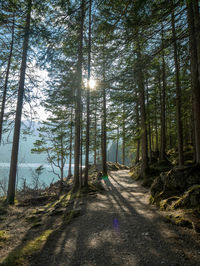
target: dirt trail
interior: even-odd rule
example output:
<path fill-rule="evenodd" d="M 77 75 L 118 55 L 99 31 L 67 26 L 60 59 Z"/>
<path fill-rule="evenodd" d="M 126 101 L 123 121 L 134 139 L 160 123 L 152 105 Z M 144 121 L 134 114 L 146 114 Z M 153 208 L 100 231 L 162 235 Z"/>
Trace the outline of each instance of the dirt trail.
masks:
<path fill-rule="evenodd" d="M 66 226 L 59 226 L 50 236 L 42 251 L 32 261 L 31 265 L 72 265 L 76 266 L 85 265 L 97 266 L 124 265 L 145 265 L 149 266 L 158 265 L 200 265 L 200 237 L 191 230 L 171 225 L 164 222 L 161 215 L 155 208 L 148 205 L 148 197 L 147 190 L 141 187 L 139 183 L 132 180 L 129 176 L 128 171 L 124 170 L 123 171 L 111 172 L 109 176 L 109 180 L 102 181 L 106 189 L 103 193 L 85 198 L 81 204 L 82 211 L 82 215 L 78 217 L 70 224 Z"/>

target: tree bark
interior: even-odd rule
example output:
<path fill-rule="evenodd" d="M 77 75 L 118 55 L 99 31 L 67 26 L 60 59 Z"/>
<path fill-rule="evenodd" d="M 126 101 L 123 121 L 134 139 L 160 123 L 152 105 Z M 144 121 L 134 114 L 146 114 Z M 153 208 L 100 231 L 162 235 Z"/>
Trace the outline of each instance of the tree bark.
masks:
<path fill-rule="evenodd" d="M 125 107 L 123 104 L 123 114 L 122 129 L 122 163 L 124 166 L 125 162 L 125 132 L 126 134 L 125 129 Z"/>
<path fill-rule="evenodd" d="M 95 105 L 94 123 L 94 165 L 96 165 L 97 161 L 97 110 Z"/>
<path fill-rule="evenodd" d="M 80 178 L 80 173 L 79 169 L 80 165 L 80 133 L 81 113 L 81 99 L 82 79 L 82 73 L 83 53 L 83 31 L 85 10 L 85 2 L 86 1 L 82 0 L 81 5 L 80 25 L 79 42 L 78 53 L 77 74 L 76 100 L 75 115 L 75 136 L 74 157 L 74 181 L 73 188 L 74 190 L 78 189 L 80 183 L 79 176 Z"/>
<path fill-rule="evenodd" d="M 63 139 L 63 135 L 61 135 L 61 170 L 60 168 L 61 172 L 61 185 L 62 187 L 62 183 L 64 178 L 64 159 L 65 161 L 64 156 L 64 152 Z"/>
<path fill-rule="evenodd" d="M 181 96 L 180 77 L 179 79 L 180 73 L 180 67 L 178 57 L 177 44 L 176 37 L 175 20 L 174 16 L 174 12 L 173 10 L 171 15 L 172 33 L 173 37 L 174 55 L 175 68 L 176 84 L 176 113 L 177 127 L 178 145 L 179 162 L 179 166 L 181 166 L 184 164 L 183 153 L 183 135 L 182 124 L 181 105 Z"/>
<path fill-rule="evenodd" d="M 155 118 L 154 116 L 155 124 L 155 128 L 156 142 L 155 147 L 156 155 L 158 158 L 159 150 L 159 146 L 158 141 L 159 143 L 158 138 L 158 128 L 157 113 L 157 89 L 156 91 L 154 104 L 155 112 Z"/>
<path fill-rule="evenodd" d="M 103 106 L 102 123 L 102 168 L 103 176 L 107 176 L 107 139 L 106 126 L 107 120 L 106 103 L 106 93 L 105 82 L 105 78 L 104 76 L 103 89 Z"/>
<path fill-rule="evenodd" d="M 117 164 L 118 160 L 118 153 L 119 139 L 119 127 L 117 127 L 117 137 L 116 150 L 116 160 L 115 160 Z"/>
<path fill-rule="evenodd" d="M 200 30 L 195 27 L 195 18 L 197 12 L 195 11 L 194 13 L 193 7 L 194 1 L 190 1 L 188 0 L 187 3 L 187 15 L 188 19 L 189 37 L 190 52 L 191 68 L 192 89 L 193 95 L 193 108 L 194 116 L 195 146 L 194 151 L 196 152 L 196 156 L 194 156 L 196 159 L 196 163 L 200 163 L 200 83 L 199 79 L 198 62 L 198 53 L 197 48 L 199 45 L 199 43 L 197 43 L 197 35 L 196 31 Z"/>
<path fill-rule="evenodd" d="M 79 181 L 79 186 L 82 187 L 83 185 L 83 174 L 81 173 L 83 173 L 82 169 L 83 163 L 82 157 L 83 159 L 83 130 L 82 115 L 82 107 L 81 109 L 81 119 L 80 134 L 80 166 Z"/>
<path fill-rule="evenodd" d="M 200 84 L 200 19 L 199 8 L 199 4 L 200 4 L 198 0 L 194 0 L 193 3 L 194 22 L 195 30 L 195 35 L 197 51 L 197 56 L 198 72 L 198 78 Z"/>
<path fill-rule="evenodd" d="M 139 127 L 140 129 L 139 116 L 139 111 L 138 100 L 136 103 L 136 116 L 137 132 L 137 145 L 136 156 L 135 163 L 138 163 L 139 162 L 140 154 L 140 138 L 139 134 L 140 132 Z"/>
<path fill-rule="evenodd" d="M 72 175 L 71 167 L 72 163 L 72 149 L 73 133 L 73 127 L 72 123 L 73 113 L 73 108 L 71 108 L 70 121 L 70 139 L 69 154 L 69 166 L 68 173 L 68 177 L 71 177 Z"/>
<path fill-rule="evenodd" d="M 89 0 L 89 29 L 88 48 L 88 68 L 87 87 L 87 113 L 86 132 L 86 148 L 85 167 L 85 171 L 84 186 L 88 186 L 88 178 L 89 160 L 89 150 L 90 144 L 89 146 L 90 138 L 90 132 L 89 134 L 90 126 L 90 84 L 89 86 L 90 79 L 91 73 L 90 75 L 91 69 L 91 22 L 91 14 L 92 0 Z"/>
<path fill-rule="evenodd" d="M 145 100 L 145 94 L 144 81 L 144 77 L 142 69 L 142 65 L 141 50 L 139 41 L 137 39 L 137 53 L 138 77 L 139 98 L 140 107 L 141 119 L 141 137 L 142 151 L 141 149 L 142 155 L 142 163 L 141 174 L 143 178 L 147 178 L 148 168 L 148 149 L 147 134 L 146 119 Z"/>
<path fill-rule="evenodd" d="M 150 113 L 149 102 L 149 98 L 148 85 L 148 81 L 146 85 L 147 90 L 146 91 L 147 101 L 147 105 L 148 121 L 148 129 L 149 145 L 149 160 L 151 163 L 152 159 L 152 147 L 151 143 L 152 145 L 151 140 L 151 130 L 150 117 Z"/>
<path fill-rule="evenodd" d="M 103 176 L 107 176 L 107 114 L 106 103 L 107 105 L 106 98 L 106 68 L 105 64 L 106 60 L 105 53 L 105 49 L 106 37 L 104 36 L 103 44 L 103 48 L 102 52 L 103 56 L 103 70 L 102 68 L 103 76 L 103 82 L 102 87 L 103 85 L 102 92 L 102 101 L 103 99 L 102 106 L 102 111 L 101 132 L 102 130 L 101 139 L 102 157 L 102 172 Z"/>
<path fill-rule="evenodd" d="M 164 48 L 163 31 L 163 27 L 162 30 L 162 67 L 162 91 L 161 96 L 162 94 L 161 109 L 161 147 L 160 158 L 161 160 L 165 160 L 166 158 L 166 153 L 165 155 L 166 149 L 166 74 L 165 57 Z"/>
<path fill-rule="evenodd" d="M 25 76 L 27 61 L 27 57 L 29 38 L 30 27 L 31 15 L 32 0 L 28 0 L 27 3 L 27 11 L 25 28 L 23 46 L 22 59 L 20 72 L 20 76 L 18 94 L 16 113 L 13 140 L 11 159 L 10 167 L 9 180 L 7 198 L 7 202 L 10 204 L 14 204 L 15 192 L 16 175 L 18 158 L 19 142 L 20 137 L 21 119 L 23 104 L 24 92 Z"/>
<path fill-rule="evenodd" d="M 5 107 L 7 92 L 8 82 L 10 70 L 11 61 L 13 52 L 14 38 L 15 20 L 15 14 L 14 12 L 13 17 L 12 29 L 11 36 L 10 51 L 8 59 L 8 62 L 6 72 L 5 82 L 3 91 L 3 95 L 1 108 L 0 119 L 0 144 L 1 146 L 2 137 L 3 125 L 3 121 L 4 117 Z"/>

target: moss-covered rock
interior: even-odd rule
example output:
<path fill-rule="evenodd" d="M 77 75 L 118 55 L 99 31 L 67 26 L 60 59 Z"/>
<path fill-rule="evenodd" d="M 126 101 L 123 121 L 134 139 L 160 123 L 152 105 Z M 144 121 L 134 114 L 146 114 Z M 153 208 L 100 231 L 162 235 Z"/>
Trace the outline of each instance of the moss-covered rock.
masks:
<path fill-rule="evenodd" d="M 129 170 L 129 167 L 125 165 L 121 164 L 118 162 L 116 163 L 115 163 L 117 167 L 121 170 Z"/>
<path fill-rule="evenodd" d="M 151 187 L 152 184 L 157 177 L 164 171 L 169 171 L 172 167 L 171 163 L 167 160 L 162 160 L 164 161 L 160 161 L 152 162 L 153 163 L 149 164 L 149 167 L 146 173 L 146 177 L 143 181 L 142 185 L 145 187 Z M 136 180 L 141 179 L 142 179 L 142 165 L 140 161 L 139 163 L 138 163 L 130 168 L 130 174 L 132 178 Z"/>
<path fill-rule="evenodd" d="M 190 165 L 193 163 L 193 153 L 194 155 L 193 146 L 189 144 L 188 145 L 184 147 L 183 155 L 184 159 L 184 164 L 189 166 Z M 172 164 L 172 165 L 177 166 L 179 162 L 178 148 L 173 148 L 169 150 L 168 150 L 166 154 L 168 159 Z"/>
<path fill-rule="evenodd" d="M 188 210 L 180 210 L 182 211 L 177 214 L 177 212 L 176 211 L 169 214 L 163 217 L 165 222 L 173 224 L 179 226 L 186 227 L 192 229 L 197 233 L 200 233 L 200 221 L 196 214 L 195 215 L 196 210 L 192 209 Z"/>
<path fill-rule="evenodd" d="M 173 208 L 178 208 L 182 207 L 191 208 L 200 206 L 200 185 L 195 185 L 191 187 L 183 194 L 183 196 L 178 199 L 173 205 Z"/>
<path fill-rule="evenodd" d="M 175 225 L 189 228 L 193 228 L 193 226 L 192 222 L 188 219 L 180 215 L 174 215 L 176 216 L 170 215 L 168 215 L 164 217 L 165 222 L 167 222 L 171 223 Z"/>
<path fill-rule="evenodd" d="M 159 204 L 160 209 L 163 210 L 171 209 L 171 207 L 174 201 L 179 200 L 179 197 L 175 196 L 168 198 L 160 201 Z"/>
<path fill-rule="evenodd" d="M 107 169 L 110 171 L 116 171 L 120 170 L 120 166 L 119 168 L 118 164 L 111 162 L 107 162 Z"/>
<path fill-rule="evenodd" d="M 136 165 L 131 167 L 130 170 L 130 175 L 133 179 L 137 180 L 141 178 L 141 163 L 137 163 Z"/>
<path fill-rule="evenodd" d="M 107 169 L 110 171 L 126 170 L 129 170 L 129 167 L 125 165 L 121 164 L 118 162 L 109 162 L 111 161 L 107 162 Z"/>
<path fill-rule="evenodd" d="M 154 199 L 157 200 L 161 199 L 161 197 L 163 189 L 164 186 L 163 181 L 162 175 L 161 175 L 157 177 L 154 181 L 151 187 L 151 193 L 152 199 L 153 197 L 152 202 L 153 204 L 153 198 Z"/>
<path fill-rule="evenodd" d="M 180 196 L 192 186 L 200 184 L 200 177 L 199 179 L 200 172 L 200 168 L 199 164 L 194 166 L 190 166 L 179 168 L 180 167 L 175 167 L 171 170 L 170 171 L 161 173 L 154 181 L 151 187 L 151 196 L 156 200 L 154 201 L 158 201 L 169 198 L 173 196 Z M 193 203 L 191 204 L 197 204 L 194 202 L 197 199 L 194 195 L 192 198 Z"/>

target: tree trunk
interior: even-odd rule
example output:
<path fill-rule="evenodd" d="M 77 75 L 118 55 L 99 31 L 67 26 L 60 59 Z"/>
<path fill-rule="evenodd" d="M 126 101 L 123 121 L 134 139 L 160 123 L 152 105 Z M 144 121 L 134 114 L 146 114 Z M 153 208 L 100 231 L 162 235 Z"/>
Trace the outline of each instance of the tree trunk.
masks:
<path fill-rule="evenodd" d="M 100 146 L 97 151 L 97 162 L 101 161 L 100 160 Z"/>
<path fill-rule="evenodd" d="M 125 107 L 123 104 L 123 114 L 122 118 L 123 116 L 122 127 L 122 163 L 124 166 L 125 162 L 125 132 L 126 134 L 125 129 Z"/>
<path fill-rule="evenodd" d="M 95 105 L 95 112 L 94 117 L 95 115 L 94 120 L 94 165 L 96 165 L 97 161 L 97 110 Z"/>
<path fill-rule="evenodd" d="M 64 151 L 63 140 L 63 136 L 61 136 L 61 187 L 63 182 L 64 176 Z"/>
<path fill-rule="evenodd" d="M 152 148 L 152 152 L 155 151 L 155 147 L 154 138 L 154 132 L 152 132 L 151 135 L 151 141 L 152 145 L 151 143 Z M 153 128 L 153 123 L 152 126 Z"/>
<path fill-rule="evenodd" d="M 149 144 L 149 160 L 151 163 L 152 159 L 152 152 L 151 137 L 151 130 L 150 117 L 150 113 L 149 102 L 149 98 L 148 85 L 148 81 L 146 86 L 147 90 L 146 92 L 147 98 L 147 105 L 148 121 L 148 128 Z"/>
<path fill-rule="evenodd" d="M 80 135 L 80 169 L 79 180 L 79 184 L 81 188 L 83 185 L 83 173 L 82 175 L 83 171 L 82 170 L 83 162 L 82 157 L 83 159 L 83 131 L 82 116 L 82 109 L 81 112 L 81 120 Z"/>
<path fill-rule="evenodd" d="M 173 10 L 171 15 L 172 31 L 173 38 L 174 52 L 174 58 L 175 66 L 176 84 L 176 112 L 177 128 L 178 144 L 179 162 L 179 166 L 181 166 L 184 164 L 183 153 L 183 134 L 182 125 L 181 106 L 181 96 L 180 77 L 179 79 L 180 73 L 180 67 L 178 59 L 178 55 L 176 38 L 176 34 L 175 23 L 174 12 Z"/>
<path fill-rule="evenodd" d="M 139 116 L 139 111 L 138 100 L 136 103 L 136 116 L 137 132 L 137 145 L 136 156 L 135 163 L 138 163 L 139 162 L 140 154 L 140 135 L 139 137 L 140 132 L 139 127 L 140 129 Z"/>
<path fill-rule="evenodd" d="M 73 127 L 72 123 L 73 113 L 73 108 L 71 108 L 70 121 L 70 139 L 69 154 L 69 166 L 68 173 L 68 177 L 71 177 L 72 175 L 71 167 L 72 161 L 72 149 L 73 133 Z"/>
<path fill-rule="evenodd" d="M 145 101 L 145 97 L 144 78 L 142 68 L 142 62 L 140 46 L 139 41 L 137 43 L 137 53 L 138 77 L 139 98 L 140 105 L 141 121 L 141 130 L 142 154 L 142 165 L 141 174 L 143 178 L 146 178 L 147 177 L 148 167 L 148 148 L 147 135 L 146 118 Z"/>
<path fill-rule="evenodd" d="M 26 18 L 25 31 L 23 45 L 22 61 L 21 63 L 20 76 L 18 94 L 16 113 L 13 140 L 11 159 L 10 168 L 9 180 L 7 198 L 7 202 L 10 204 L 14 204 L 15 192 L 16 175 L 18 158 L 19 142 L 20 137 L 21 119 L 23 103 L 24 94 L 25 74 L 26 70 L 27 54 L 28 50 L 29 34 L 30 29 L 31 11 L 32 1 L 28 0 L 27 5 L 27 13 Z"/>
<path fill-rule="evenodd" d="M 116 150 L 116 160 L 115 160 L 117 164 L 118 160 L 118 153 L 119 139 L 119 127 L 117 127 L 117 137 Z"/>
<path fill-rule="evenodd" d="M 104 76 L 103 89 L 103 106 L 102 123 L 102 168 L 103 176 L 107 176 L 107 142 L 106 125 L 107 118 L 106 105 L 106 93 L 105 82 L 105 78 Z"/>
<path fill-rule="evenodd" d="M 161 149 L 160 158 L 161 160 L 165 160 L 166 158 L 166 153 L 165 155 L 166 149 L 166 74 L 165 57 L 164 48 L 163 31 L 163 27 L 162 29 L 162 91 L 161 96 L 162 94 L 161 109 Z"/>
<path fill-rule="evenodd" d="M 157 89 L 156 91 L 154 104 L 155 112 L 155 118 L 154 116 L 155 124 L 155 128 L 156 142 L 155 146 L 156 156 L 158 157 L 159 152 L 158 137 L 158 128 L 157 113 Z"/>
<path fill-rule="evenodd" d="M 81 98 L 82 78 L 82 73 L 83 53 L 83 31 L 85 10 L 85 2 L 86 1 L 82 0 L 81 6 L 80 25 L 79 41 L 78 54 L 77 75 L 76 99 L 75 116 L 75 137 L 74 158 L 74 185 L 73 183 L 74 188 L 72 189 L 76 190 L 79 186 L 80 184 L 79 180 L 80 168 L 79 170 L 80 164 L 79 166 L 80 160 L 80 133 L 81 113 Z"/>
<path fill-rule="evenodd" d="M 172 125 L 171 120 L 172 122 L 172 117 L 171 112 L 169 112 L 168 116 L 169 120 L 168 118 L 168 123 L 169 137 L 169 147 L 170 149 L 173 148 L 176 144 L 176 140 L 174 143 L 172 136 L 171 131 L 172 133 Z"/>
<path fill-rule="evenodd" d="M 195 137 L 195 132 L 194 123 L 195 125 L 194 120 L 194 105 L 192 105 L 192 109 L 191 120 L 191 133 L 192 139 L 191 137 L 192 141 L 191 141 L 193 148 L 193 163 L 196 163 L 196 152 Z"/>
<path fill-rule="evenodd" d="M 102 96 L 103 100 L 102 107 L 102 119 L 101 123 L 102 131 L 101 139 L 102 157 L 102 172 L 103 176 L 107 176 L 107 127 L 106 129 L 107 123 L 107 116 L 106 103 L 107 105 L 106 98 L 106 69 L 105 64 L 106 60 L 105 53 L 105 49 L 106 37 L 104 36 L 103 44 L 103 48 L 102 52 L 103 56 L 103 82 L 102 87 L 103 85 L 102 92 Z"/>
<path fill-rule="evenodd" d="M 89 148 L 90 136 L 89 132 L 90 128 L 90 87 L 89 83 L 90 81 L 91 57 L 91 12 L 92 0 L 89 0 L 89 32 L 88 49 L 88 69 L 87 86 L 87 112 L 86 137 L 86 149 L 85 166 L 85 171 L 84 186 L 88 186 L 88 179 L 89 153 Z"/>
<path fill-rule="evenodd" d="M 196 33 L 199 29 L 195 28 L 195 22 L 194 16 L 196 15 L 196 11 L 194 15 L 193 6 L 194 2 L 192 1 L 187 1 L 187 14 L 188 18 L 189 38 L 190 49 L 191 65 L 191 76 L 192 82 L 193 102 L 194 121 L 195 141 L 195 146 L 194 151 L 195 149 L 196 154 L 195 158 L 197 163 L 200 163 L 200 82 L 198 76 L 199 76 L 198 65 L 198 55 L 197 46 L 199 46 L 199 42 L 198 44 L 196 38 Z"/>
<path fill-rule="evenodd" d="M 199 8 L 199 4 L 200 4 L 198 0 L 194 0 L 193 3 L 194 21 L 195 31 L 195 35 L 197 51 L 197 55 L 198 71 L 198 78 L 200 84 L 200 19 Z"/>
<path fill-rule="evenodd" d="M 7 67 L 5 81 L 3 92 L 3 96 L 1 108 L 0 119 L 0 144 L 1 146 L 2 135 L 3 127 L 3 123 L 5 107 L 7 92 L 8 82 L 10 70 L 11 61 L 13 52 L 14 38 L 15 20 L 15 14 L 13 14 L 12 32 L 11 33 L 12 37 L 11 38 L 10 48 L 10 52 L 9 54 Z"/>

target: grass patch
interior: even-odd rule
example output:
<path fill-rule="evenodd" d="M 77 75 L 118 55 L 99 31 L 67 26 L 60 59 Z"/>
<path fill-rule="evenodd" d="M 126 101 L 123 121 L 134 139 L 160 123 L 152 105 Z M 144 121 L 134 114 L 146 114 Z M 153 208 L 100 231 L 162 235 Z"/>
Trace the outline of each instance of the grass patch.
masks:
<path fill-rule="evenodd" d="M 4 230 L 0 230 L 0 243 L 5 241 L 9 239 L 10 237 L 10 235 L 5 231 Z"/>
<path fill-rule="evenodd" d="M 75 192 L 71 191 L 73 190 L 69 191 L 66 195 L 61 195 L 58 200 L 46 204 L 45 207 L 46 208 L 50 210 L 52 210 L 52 208 L 67 207 L 68 204 L 70 200 L 77 198 L 80 198 L 81 196 L 80 189 Z"/>
<path fill-rule="evenodd" d="M 23 265 L 27 265 L 28 259 L 30 256 L 37 252 L 41 249 L 52 232 L 52 230 L 46 230 L 39 236 L 32 240 L 28 242 L 27 243 L 24 247 L 18 248 L 10 253 L 7 257 L 1 264 L 3 266 L 8 266 L 13 265 L 18 266 Z"/>

